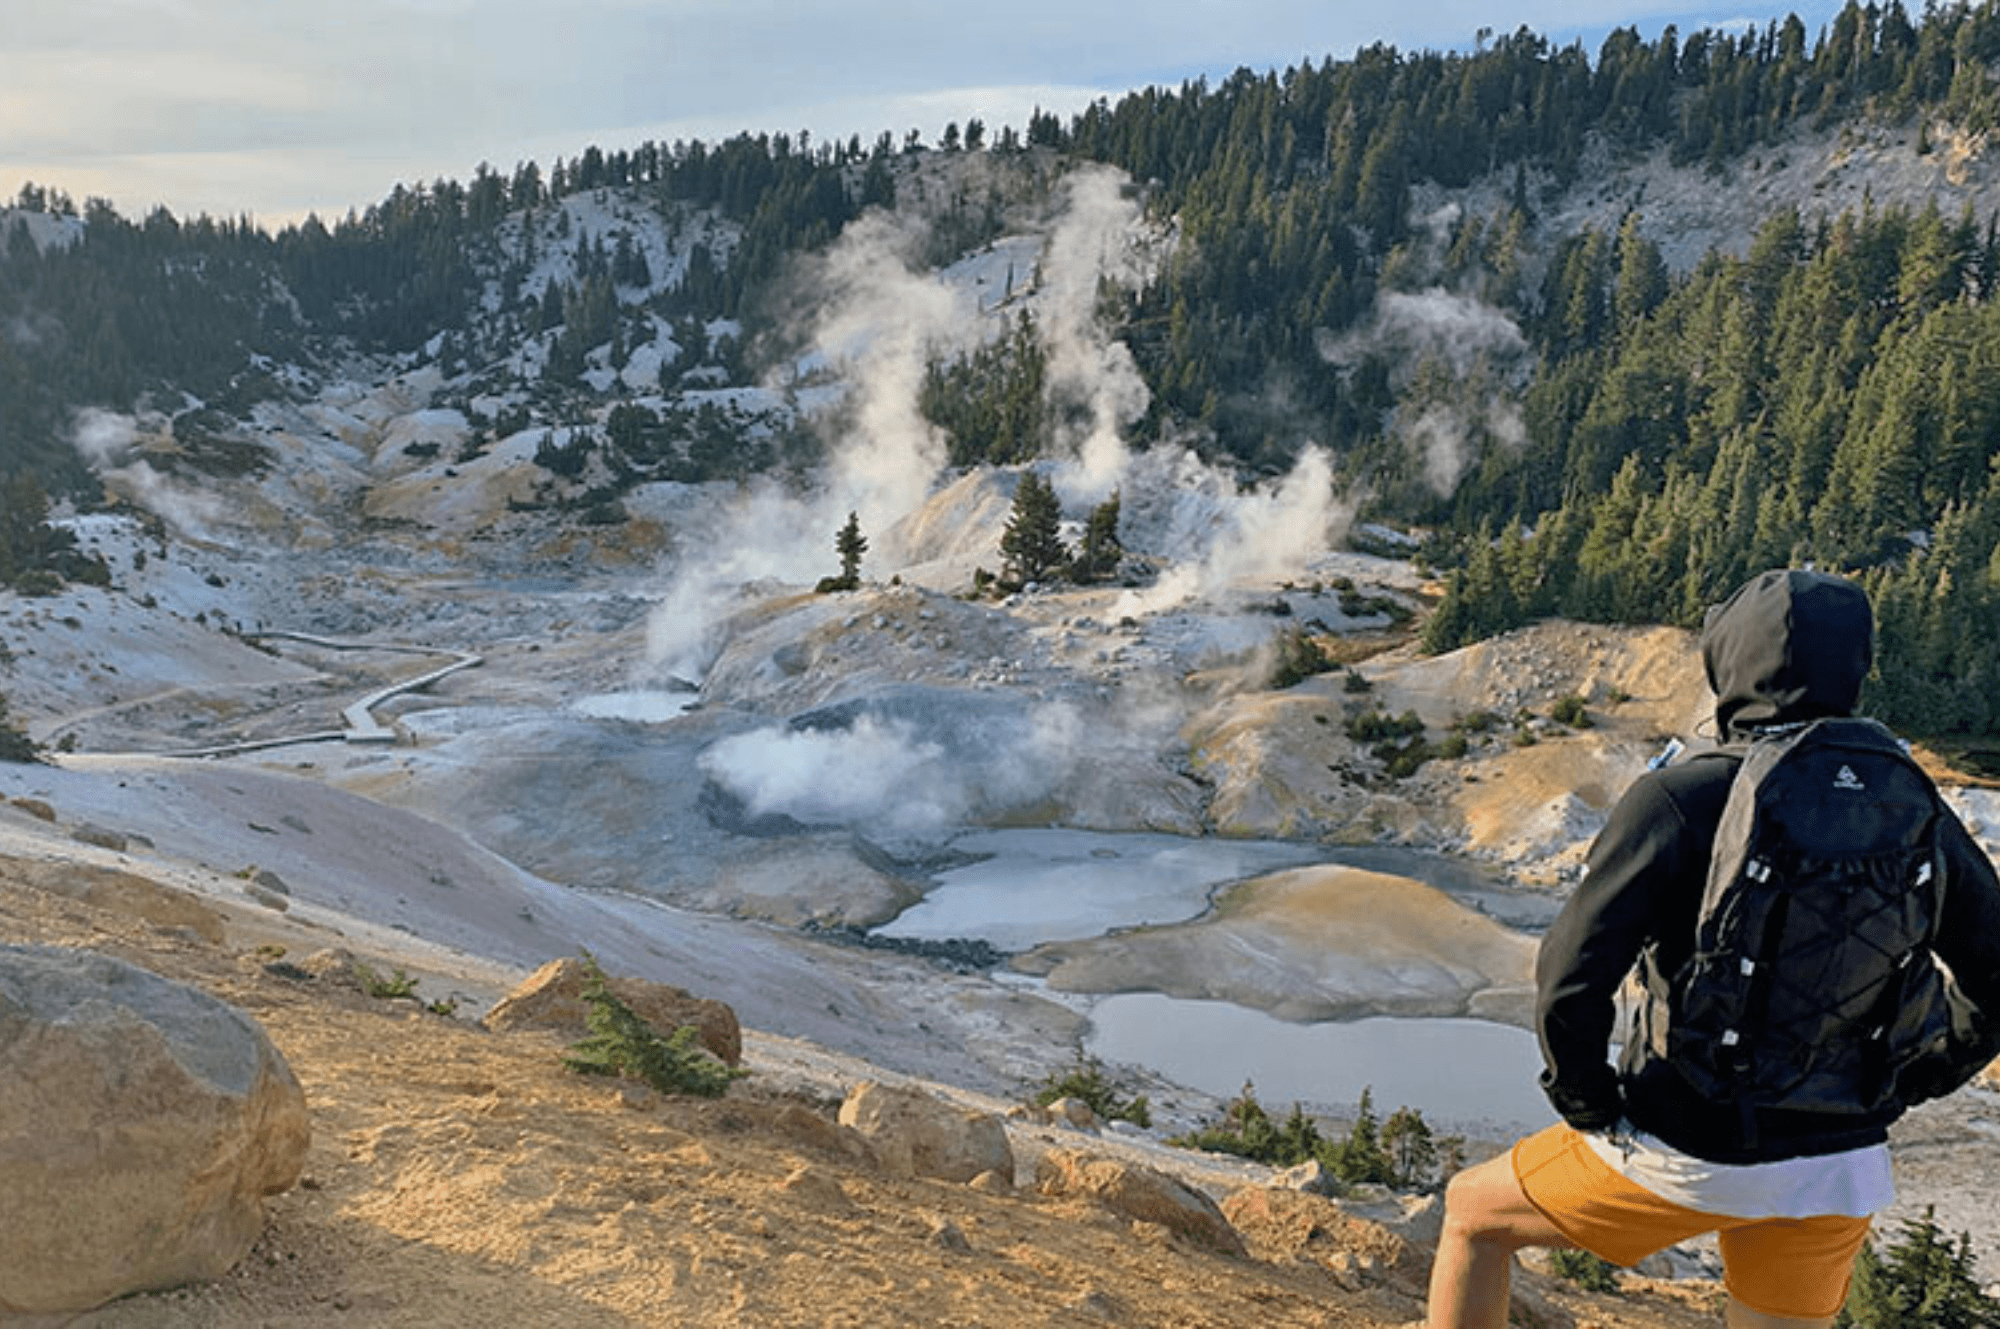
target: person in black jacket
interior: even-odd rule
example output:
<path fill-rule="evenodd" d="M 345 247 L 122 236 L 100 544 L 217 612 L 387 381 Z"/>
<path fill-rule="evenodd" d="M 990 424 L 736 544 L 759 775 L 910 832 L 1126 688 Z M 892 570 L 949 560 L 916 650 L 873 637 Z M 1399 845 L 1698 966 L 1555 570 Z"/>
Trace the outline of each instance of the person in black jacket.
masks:
<path fill-rule="evenodd" d="M 1867 1236 L 1871 1216 L 1894 1198 L 1886 1132 L 1903 1103 L 1865 1114 L 1755 1108 L 1705 1099 L 1665 1060 L 1626 1053 L 1616 1069 L 1609 1060 L 1618 992 L 1643 951 L 1652 945 L 1659 973 L 1674 974 L 1691 949 L 1715 834 L 1744 743 L 1762 729 L 1853 713 L 1872 660 L 1873 616 L 1864 592 L 1850 580 L 1808 570 L 1778 570 L 1755 577 L 1709 613 L 1701 643 L 1721 745 L 1718 754 L 1646 771 L 1618 802 L 1590 850 L 1583 880 L 1543 938 L 1537 961 L 1538 1029 L 1545 1062 L 1541 1083 L 1562 1122 L 1452 1179 L 1430 1292 L 1428 1329 L 1498 1329 L 1506 1324 L 1512 1256 L 1525 1246 L 1580 1247 L 1622 1266 L 1701 1233 L 1718 1233 L 1730 1296 L 1726 1323 L 1738 1329 L 1830 1325 L 1844 1300 L 1854 1258 Z M 1946 887 L 1936 949 L 1975 1007 L 2000 1013 L 2000 882 L 1991 863 L 1956 818 L 1946 818 L 1944 846 Z"/>

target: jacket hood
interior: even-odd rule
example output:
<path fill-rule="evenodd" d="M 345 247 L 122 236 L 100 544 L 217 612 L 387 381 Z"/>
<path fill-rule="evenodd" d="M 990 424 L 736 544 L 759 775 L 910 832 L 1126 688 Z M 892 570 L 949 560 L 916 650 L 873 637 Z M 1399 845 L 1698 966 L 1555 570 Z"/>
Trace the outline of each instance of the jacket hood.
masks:
<path fill-rule="evenodd" d="M 1865 592 L 1855 582 L 1825 573 L 1792 569 L 1761 573 L 1707 612 L 1701 642 L 1708 682 L 1716 698 L 1716 724 L 1725 741 L 1764 726 L 1853 714 L 1872 661 L 1873 615 Z"/>

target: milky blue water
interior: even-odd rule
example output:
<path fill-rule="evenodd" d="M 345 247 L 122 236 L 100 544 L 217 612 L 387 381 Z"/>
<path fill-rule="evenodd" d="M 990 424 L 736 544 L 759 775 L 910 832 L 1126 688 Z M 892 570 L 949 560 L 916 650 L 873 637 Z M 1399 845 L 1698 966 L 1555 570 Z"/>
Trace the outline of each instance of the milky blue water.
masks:
<path fill-rule="evenodd" d="M 951 841 L 953 850 L 991 857 L 944 873 L 925 899 L 876 931 L 885 936 L 928 939 L 981 938 L 1007 951 L 1024 951 L 1042 943 L 1098 937 L 1120 928 L 1185 921 L 1202 915 L 1218 885 L 1323 859 L 1323 854 L 1313 847 L 1287 843 L 1197 839 L 1161 834 L 1107 834 L 1054 829 L 1021 829 L 969 833 Z"/>
<path fill-rule="evenodd" d="M 1133 992 L 1094 1000 L 1086 1051 L 1108 1065 L 1140 1065 L 1189 1087 L 1227 1099 L 1251 1082 L 1265 1107 L 1285 1112 L 1293 1102 L 1335 1111 L 1355 1105 L 1365 1087 L 1382 1117 L 1404 1104 L 1421 1109 L 1429 1122 L 1452 1130 L 1484 1127 L 1501 1134 L 1524 1131 L 1555 1120 L 1535 1082 L 1541 1063 L 1533 1035 L 1519 1028 L 1476 1019 L 1386 1018 L 1300 1025 L 1230 1003 Z M 923 939 L 981 938 L 1007 951 L 1023 951 L 1042 943 L 1105 936 L 1126 927 L 1189 921 L 1205 913 L 1217 887 L 1253 876 L 1344 855 L 1321 846 L 1047 829 L 980 831 L 955 838 L 952 849 L 986 858 L 942 874 L 927 898 L 878 931 L 882 935 Z M 1419 876 L 1417 855 L 1374 865 Z"/>
<path fill-rule="evenodd" d="M 571 704 L 571 709 L 590 718 L 627 720 L 642 723 L 661 723 L 678 717 L 699 699 L 696 693 L 689 691 L 636 690 L 624 692 L 599 694 L 579 698 Z"/>
<path fill-rule="evenodd" d="M 1310 1107 L 1351 1108 L 1367 1088 L 1379 1118 L 1404 1105 L 1419 1108 L 1432 1125 L 1485 1125 L 1502 1134 L 1520 1133 L 1556 1120 L 1535 1080 L 1541 1064 L 1534 1036 L 1523 1029 L 1478 1019 L 1373 1017 L 1356 1021 L 1296 1024 L 1229 1003 L 1175 998 L 1153 993 L 1115 995 L 1095 1003 L 1086 1051 L 1108 1065 L 1144 1065 L 1180 1084 L 1224 1098 L 1235 1096 L 1248 1081 L 1265 1109 L 1279 1116 L 1297 1101 Z"/>

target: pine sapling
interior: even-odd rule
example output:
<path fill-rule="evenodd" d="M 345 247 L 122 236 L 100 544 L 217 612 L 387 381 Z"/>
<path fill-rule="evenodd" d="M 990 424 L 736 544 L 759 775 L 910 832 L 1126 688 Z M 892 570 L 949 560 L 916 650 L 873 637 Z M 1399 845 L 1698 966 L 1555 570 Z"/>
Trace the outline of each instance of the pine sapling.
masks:
<path fill-rule="evenodd" d="M 698 1028 L 684 1024 L 664 1040 L 646 1021 L 610 991 L 604 975 L 594 961 L 588 961 L 588 980 L 583 994 L 590 1033 L 572 1047 L 563 1064 L 581 1074 L 634 1077 L 664 1094 L 689 1094 L 702 1097 L 720 1097 L 732 1081 L 748 1073 L 713 1058 L 701 1044 Z"/>

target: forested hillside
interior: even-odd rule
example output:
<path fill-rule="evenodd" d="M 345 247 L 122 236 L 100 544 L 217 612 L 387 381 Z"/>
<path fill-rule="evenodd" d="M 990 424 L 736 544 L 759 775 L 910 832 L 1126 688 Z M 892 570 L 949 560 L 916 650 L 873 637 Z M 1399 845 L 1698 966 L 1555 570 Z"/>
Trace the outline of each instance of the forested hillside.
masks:
<path fill-rule="evenodd" d="M 82 409 L 161 414 L 190 466 L 255 467 L 259 453 L 239 428 L 258 404 L 363 357 L 431 369 L 489 438 L 546 426 L 545 467 L 590 478 L 592 519 L 614 520 L 620 488 L 651 479 L 695 481 L 811 462 L 817 443 L 801 418 L 745 420 L 689 389 L 756 382 L 789 351 L 780 311 L 795 265 L 875 207 L 923 205 L 926 260 L 939 266 L 1005 237 L 1010 207 L 1082 161 L 1119 168 L 1172 245 L 1148 278 L 1099 290 L 1098 306 L 1150 391 L 1132 445 L 1175 441 L 1253 477 L 1283 470 L 1309 445 L 1325 448 L 1367 517 L 1418 529 L 1451 590 L 1427 638 L 1444 649 L 1542 615 L 1684 623 L 1752 569 L 1802 559 L 1858 573 L 1878 595 L 1885 631 L 1875 713 L 1933 736 L 2000 731 L 2000 312 L 2000 217 L 1969 209 L 1882 203 L 1830 215 L 1811 198 L 1778 198 L 1739 247 L 1671 263 L 1642 197 L 1614 225 L 1565 228 L 1554 209 L 1594 159 L 1658 158 L 1711 174 L 1719 192 L 1742 162 L 1781 158 L 1797 135 L 1892 127 L 1928 152 L 1979 154 L 2000 120 L 2000 14 L 1991 6 L 1933 6 L 1918 20 L 1893 3 L 1848 7 L 1817 35 L 1791 17 L 1729 33 L 1615 33 L 1594 53 L 1519 31 L 1454 54 L 1371 48 L 1341 59 L 1138 92 L 1068 120 L 1039 113 L 1023 128 L 952 124 L 935 142 L 769 136 L 582 151 L 575 159 L 401 187 L 366 211 L 282 228 L 156 212 L 138 221 L 31 183 L 0 226 L 0 469 L 85 505 L 97 492 L 76 444 Z M 1025 309 L 975 352 L 936 355 L 919 402 L 961 466 L 1020 463 L 1046 453 L 1077 406 L 1051 392 L 1045 346 Z M 1471 350 L 1398 348 L 1373 334 L 1395 300 L 1440 302 L 1501 332 Z M 560 203 L 587 194 L 623 201 L 652 227 L 576 232 Z M 19 485 L 18 548 L 10 574 L 36 563 L 39 492 Z M 631 384 L 634 348 L 670 344 L 640 394 Z M 1420 207 L 1454 190 L 1491 206 Z M 525 392 L 492 412 L 504 379 Z M 1003 299 L 1038 277 L 1009 271 Z"/>

